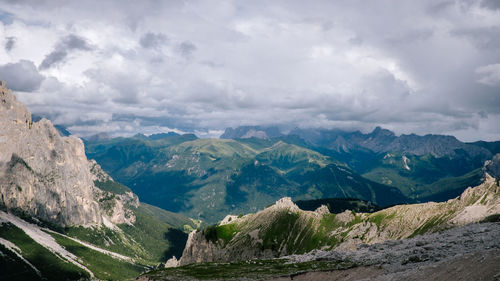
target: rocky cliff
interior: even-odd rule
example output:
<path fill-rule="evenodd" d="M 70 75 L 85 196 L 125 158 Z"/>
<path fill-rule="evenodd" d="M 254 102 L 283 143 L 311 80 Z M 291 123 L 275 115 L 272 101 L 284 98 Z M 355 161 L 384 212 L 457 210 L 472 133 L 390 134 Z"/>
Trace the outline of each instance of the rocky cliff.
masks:
<path fill-rule="evenodd" d="M 133 215 L 127 211 L 124 205 L 136 202 L 137 198 L 132 194 L 118 197 L 96 187 L 94 182 L 100 179 L 113 180 L 100 169 L 96 162 L 91 162 L 86 158 L 82 141 L 74 136 L 61 137 L 50 121 L 43 119 L 37 122 L 33 122 L 29 110 L 6 88 L 5 83 L 1 81 L 0 89 L 0 204 L 3 208 L 19 210 L 27 214 L 61 226 L 76 225 L 99 225 L 104 222 L 123 223 L 131 223 L 134 219 Z"/>
<path fill-rule="evenodd" d="M 332 250 L 332 249 L 351 250 L 362 244 L 372 244 L 394 239 L 401 239 L 479 221 L 491 215 L 500 214 L 500 188 L 494 178 L 485 172 L 485 179 L 481 185 L 465 190 L 461 196 L 443 203 L 430 203 L 395 206 L 373 213 L 357 213 L 346 211 L 340 214 L 331 214 L 321 207 L 314 211 L 302 211 L 288 198 L 281 199 L 274 205 L 255 214 L 251 214 L 238 218 L 233 216 L 229 217 L 222 224 L 191 233 L 179 264 L 183 265 L 202 262 L 224 262 L 257 258 L 269 258 L 308 252 L 315 249 Z"/>

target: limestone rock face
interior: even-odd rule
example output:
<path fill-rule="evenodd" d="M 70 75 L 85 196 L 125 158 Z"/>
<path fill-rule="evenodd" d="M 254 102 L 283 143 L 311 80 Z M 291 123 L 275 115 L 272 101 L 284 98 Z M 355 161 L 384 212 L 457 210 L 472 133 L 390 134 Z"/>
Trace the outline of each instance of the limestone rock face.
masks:
<path fill-rule="evenodd" d="M 327 206 L 323 205 L 321 205 L 321 206 L 317 208 L 314 212 L 317 213 L 317 214 L 323 216 L 321 215 L 329 214 L 330 212 Z"/>
<path fill-rule="evenodd" d="M 246 241 L 247 245 L 252 245 L 249 247 L 237 247 L 239 246 L 223 247 L 219 242 L 215 243 L 207 239 L 202 231 L 197 231 L 195 230 L 190 233 L 184 250 L 181 258 L 177 264 L 181 266 L 193 263 L 212 262 L 243 260 L 247 260 L 257 258 L 273 258 L 277 256 L 271 249 L 262 249 L 256 245 L 263 240 L 252 237 L 252 233 L 249 233 L 248 237 L 238 237 L 238 238 Z"/>
<path fill-rule="evenodd" d="M 271 206 L 272 208 L 277 209 L 289 209 L 293 211 L 297 211 L 299 210 L 298 206 L 294 203 L 290 197 L 283 197 L 275 202 L 275 204 Z"/>
<path fill-rule="evenodd" d="M 83 141 L 73 136 L 61 137 L 50 121 L 43 119 L 38 122 L 32 122 L 31 114 L 27 108 L 5 87 L 5 83 L 1 81 L 0 91 L 0 204 L 9 209 L 18 209 L 44 220 L 63 226 L 74 225 L 100 225 L 105 215 L 96 199 L 104 193 L 94 185 L 94 180 L 98 177 L 106 177 L 105 173 L 97 174 L 92 173 L 90 169 L 94 164 L 87 160 L 84 150 Z M 119 222 L 120 217 L 113 220 Z"/>
<path fill-rule="evenodd" d="M 175 256 L 174 256 L 168 260 L 166 261 L 168 262 L 166 262 L 164 267 L 166 268 L 177 267 L 179 264 L 179 262 Z"/>

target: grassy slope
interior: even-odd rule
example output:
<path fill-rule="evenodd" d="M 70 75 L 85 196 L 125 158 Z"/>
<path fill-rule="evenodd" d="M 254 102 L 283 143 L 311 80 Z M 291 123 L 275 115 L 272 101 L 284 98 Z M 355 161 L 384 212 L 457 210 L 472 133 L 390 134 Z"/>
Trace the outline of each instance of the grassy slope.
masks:
<path fill-rule="evenodd" d="M 466 187 L 470 187 L 479 185 L 482 181 L 483 173 L 481 169 L 476 169 L 464 175 L 456 177 L 446 177 L 424 187 L 419 188 L 415 196 L 418 200 L 422 202 L 435 201 L 439 202 L 444 201 L 457 196 L 461 194 Z"/>
<path fill-rule="evenodd" d="M 427 200 L 435 200 L 442 201 L 450 199 L 461 193 L 465 188 L 479 184 L 482 177 L 480 170 L 468 161 L 466 165 L 461 159 L 437 158 L 430 155 L 417 156 L 413 155 L 407 155 L 408 161 L 407 163 L 409 170 L 404 166 L 403 155 L 389 153 L 379 157 L 378 163 L 372 164 L 372 168 L 368 169 L 363 175 L 365 177 L 376 182 L 399 188 L 407 197 L 418 199 L 424 202 Z"/>
<path fill-rule="evenodd" d="M 145 267 L 116 259 L 97 251 L 93 250 L 63 236 L 53 233 L 49 233 L 54 237 L 58 244 L 62 245 L 65 249 L 79 257 L 87 268 L 93 272 L 96 277 L 102 280 L 130 280 L 134 278 L 146 269 Z"/>
<path fill-rule="evenodd" d="M 11 280 L 30 281 L 41 280 L 41 277 L 27 264 L 14 253 L 0 244 L 0 280 Z"/>
<path fill-rule="evenodd" d="M 129 280 L 133 279 L 146 269 L 154 266 L 175 254 L 179 259 L 188 235 L 180 230 L 171 227 L 158 219 L 154 218 L 139 211 L 137 215 L 137 222 L 134 227 L 122 225 L 123 232 L 114 231 L 104 227 L 99 229 L 82 227 L 66 229 L 68 235 L 81 239 L 102 248 L 135 258 L 133 263 L 117 259 L 89 248 L 81 244 L 56 233 L 48 233 L 55 238 L 56 242 L 80 258 L 85 266 L 94 273 L 97 278 L 104 280 Z M 10 224 L 0 224 L 0 237 L 12 242 L 22 250 L 21 254 L 37 268 L 41 271 L 42 276 L 50 280 L 78 280 L 84 277 L 88 277 L 88 273 L 70 263 L 64 261 L 34 241 L 21 230 Z M 1 248 L 1 252 L 5 255 L 0 259 L 0 281 L 4 277 L 15 276 L 15 280 L 38 280 L 34 271 L 7 249 Z"/>
<path fill-rule="evenodd" d="M 99 278 L 107 280 L 127 280 L 135 277 L 147 267 L 155 266 L 174 255 L 179 259 L 187 239 L 187 232 L 199 226 L 197 222 L 180 215 L 146 204 L 140 204 L 138 208 L 131 207 L 136 217 L 134 225 L 118 225 L 119 230 L 113 230 L 103 226 L 99 228 L 92 227 L 88 228 L 80 227 L 54 228 L 55 230 L 89 243 L 101 248 L 127 256 L 131 257 L 135 260 L 134 264 L 118 260 L 90 249 L 85 246 L 57 234 L 50 233 L 56 238 L 57 242 L 81 258 L 89 269 Z M 22 254 L 31 262 L 44 268 L 42 276 L 50 276 L 54 280 L 68 280 L 79 279 L 83 276 L 89 276 L 86 272 L 68 263 L 61 261 L 54 255 L 25 235 L 23 231 L 10 224 L 1 224 L 0 229 L 0 236 L 16 244 L 23 250 Z M 27 267 L 14 257 L 3 260 L 0 265 L 11 268 Z M 109 182 L 104 186 L 111 187 L 110 191 L 121 193 L 130 190 L 126 187 L 116 183 Z M 25 279 L 29 280 L 34 270 L 27 270 L 25 275 L 19 275 L 20 280 Z M 13 273 L 10 269 L 5 271 L 5 275 Z M 44 262 L 51 263 L 47 266 Z"/>
<path fill-rule="evenodd" d="M 50 280 L 78 280 L 82 278 L 89 277 L 88 273 L 73 264 L 64 261 L 48 250 L 37 243 L 28 236 L 20 229 L 9 223 L 0 224 L 0 237 L 1 237 L 15 244 L 21 251 L 22 256 L 37 268 L 41 273 L 43 279 Z M 30 267 L 24 271 L 13 271 L 17 268 L 26 267 L 23 262 L 18 259 L 13 262 L 2 258 L 2 270 L 0 272 L 0 280 L 37 280 L 33 278 L 33 272 Z"/>
<path fill-rule="evenodd" d="M 187 236 L 186 232 L 197 227 L 192 221 L 181 215 L 172 213 L 153 206 L 141 203 L 138 209 L 132 208 L 136 217 L 136 222 L 132 225 L 123 224 L 118 226 L 122 231 L 112 230 L 106 227 L 96 228 L 74 227 L 66 229 L 66 234 L 105 249 L 119 253 L 137 259 L 145 264 L 154 265 L 164 261 L 174 255 L 179 257 L 184 247 Z"/>

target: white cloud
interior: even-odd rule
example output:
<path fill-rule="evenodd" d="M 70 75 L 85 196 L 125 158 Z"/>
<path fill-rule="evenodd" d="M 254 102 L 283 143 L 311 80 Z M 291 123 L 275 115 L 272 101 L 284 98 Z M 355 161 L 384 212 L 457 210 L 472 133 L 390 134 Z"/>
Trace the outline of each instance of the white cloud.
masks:
<path fill-rule="evenodd" d="M 0 65 L 0 79 L 2 79 L 9 82 L 8 87 L 13 90 L 17 91 L 21 91 L 30 92 L 37 90 L 40 86 L 45 77 L 39 73 L 36 67 L 32 61 L 24 60 L 20 60 L 19 62 L 13 63 L 8 63 L 4 65 Z"/>
<path fill-rule="evenodd" d="M 361 2 L 318 1 L 314 3 L 299 1 L 220 1 L 216 6 L 209 0 L 124 2 L 92 0 L 88 1 L 33 1 L 14 4 L 4 3 L 1 8 L 12 15 L 11 23 L 0 23 L 0 43 L 5 45 L 9 38 L 16 38 L 10 49 L 0 48 L 0 59 L 5 64 L 28 60 L 38 65 L 61 49 L 63 56 L 39 72 L 46 78 L 33 93 L 19 93 L 20 98 L 36 113 L 50 115 L 54 121 L 69 126 L 75 133 L 86 134 L 105 130 L 113 134 L 152 133 L 168 128 L 213 137 L 226 126 L 278 124 L 286 126 L 335 127 L 363 129 L 379 125 L 393 129 L 397 132 L 460 132 L 464 138 L 470 133 L 470 138 L 492 137 L 490 130 L 480 124 L 500 123 L 499 70 L 500 11 L 484 1 L 396 1 L 389 6 L 377 1 Z M 72 35 L 79 39 L 78 49 L 65 44 Z M 485 118 L 478 120 L 477 112 L 484 112 Z"/>
<path fill-rule="evenodd" d="M 477 82 L 487 85 L 492 86 L 500 86 L 500 63 L 496 64 L 492 64 L 484 66 L 479 67 L 474 71 L 478 74 L 482 76 L 482 77 L 477 80 Z"/>

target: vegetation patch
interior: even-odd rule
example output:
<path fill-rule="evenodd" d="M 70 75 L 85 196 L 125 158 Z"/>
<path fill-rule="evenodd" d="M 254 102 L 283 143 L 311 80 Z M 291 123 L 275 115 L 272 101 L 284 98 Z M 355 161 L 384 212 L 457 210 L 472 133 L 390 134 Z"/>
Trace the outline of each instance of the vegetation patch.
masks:
<path fill-rule="evenodd" d="M 212 243 L 216 243 L 218 239 L 217 229 L 215 225 L 211 225 L 213 226 L 209 226 L 202 230 L 202 232 L 204 236 L 207 241 L 211 241 Z"/>
<path fill-rule="evenodd" d="M 100 252 L 91 249 L 79 243 L 58 234 L 50 233 L 55 238 L 57 243 L 64 247 L 67 250 L 80 258 L 85 266 L 94 273 L 96 277 L 102 280 L 129 280 L 135 277 L 145 270 L 145 267 L 113 258 L 110 256 Z"/>
<path fill-rule="evenodd" d="M 495 214 L 491 215 L 483 219 L 481 222 L 485 223 L 488 222 L 500 222 L 500 214 Z"/>
<path fill-rule="evenodd" d="M 230 280 L 255 279 L 259 280 L 281 276 L 290 276 L 311 271 L 334 270 L 351 268 L 357 265 L 349 261 L 314 261 L 299 263 L 290 263 L 285 259 L 271 259 L 267 260 L 252 260 L 230 263 L 211 263 L 193 264 L 180 267 L 156 270 L 142 275 L 155 280 L 221 280 Z"/>
<path fill-rule="evenodd" d="M 237 225 L 234 223 L 230 224 L 228 224 L 216 227 L 217 235 L 217 237 L 223 240 L 225 244 L 229 243 L 229 242 L 235 235 L 238 231 Z"/>
<path fill-rule="evenodd" d="M 74 227 L 67 228 L 65 233 L 69 236 L 74 237 L 92 244 L 101 248 L 105 249 L 140 260 L 142 263 L 154 266 L 158 265 L 160 262 L 164 262 L 173 256 L 180 258 L 187 239 L 187 234 L 181 227 L 186 226 L 192 229 L 194 223 L 188 219 L 180 215 L 169 212 L 156 207 L 141 203 L 140 208 L 132 208 L 136 219 L 134 225 L 122 224 L 117 226 L 123 231 L 117 231 L 104 227 L 96 228 Z M 177 229 L 174 225 L 182 229 Z"/>
<path fill-rule="evenodd" d="M 123 224 L 119 226 L 127 236 L 131 237 L 138 245 L 139 243 L 144 251 L 135 251 L 139 256 L 154 263 L 163 262 L 175 255 L 179 259 L 184 248 L 187 238 L 187 234 L 182 235 L 181 231 L 177 231 L 176 228 L 180 228 L 184 225 L 194 226 L 193 222 L 182 216 L 168 212 L 164 210 L 148 205 L 142 204 L 138 208 L 133 210 L 136 217 L 136 222 L 132 225 Z"/>
<path fill-rule="evenodd" d="M 8 167 L 9 169 L 13 169 L 16 165 L 19 165 L 26 168 L 28 170 L 32 172 L 33 172 L 33 169 L 26 163 L 24 159 L 19 156 L 15 153 L 12 153 L 11 159 L 9 163 L 7 164 L 9 165 Z"/>
<path fill-rule="evenodd" d="M 425 234 L 425 233 L 436 230 L 439 225 L 445 220 L 443 216 L 436 216 L 432 218 L 431 218 L 414 231 L 408 238 L 411 238 L 417 235 Z"/>
<path fill-rule="evenodd" d="M 396 213 L 387 214 L 382 212 L 380 212 L 370 216 L 368 219 L 369 222 L 374 222 L 380 230 L 381 225 L 385 222 L 392 219 L 396 216 Z"/>
<path fill-rule="evenodd" d="M 99 189 L 117 194 L 119 195 L 124 194 L 127 192 L 131 192 L 131 190 L 126 186 L 117 182 L 113 181 L 107 181 L 103 182 L 99 181 L 94 181 L 94 183 Z"/>
<path fill-rule="evenodd" d="M 279 212 L 273 222 L 268 228 L 258 234 L 263 239 L 262 249 L 270 249 L 274 251 L 278 251 L 282 243 L 287 243 L 290 237 L 296 237 L 296 233 L 298 229 L 295 229 L 295 225 L 299 218 L 301 214 L 295 212 L 291 212 L 287 210 Z M 286 246 L 289 248 L 289 252 L 294 252 L 295 245 L 291 243 Z"/>
<path fill-rule="evenodd" d="M 41 280 L 41 278 L 34 269 L 27 264 L 13 252 L 0 244 L 0 280 L 24 280 L 28 281 L 37 280 Z"/>

